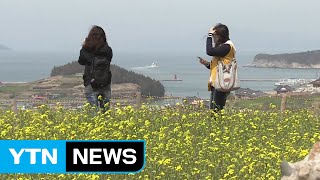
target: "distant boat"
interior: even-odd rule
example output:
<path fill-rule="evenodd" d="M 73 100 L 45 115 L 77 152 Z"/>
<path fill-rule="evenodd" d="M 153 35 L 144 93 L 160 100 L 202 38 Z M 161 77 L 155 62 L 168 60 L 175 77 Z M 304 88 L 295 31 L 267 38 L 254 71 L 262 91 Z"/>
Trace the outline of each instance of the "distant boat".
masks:
<path fill-rule="evenodd" d="M 174 74 L 174 79 L 166 79 L 161 81 L 182 81 L 182 79 L 178 79 L 176 74 Z"/>
<path fill-rule="evenodd" d="M 150 66 L 152 68 L 159 67 L 154 61 Z"/>
<path fill-rule="evenodd" d="M 155 68 L 159 67 L 154 61 L 151 65 L 139 67 L 134 67 L 130 69 L 144 69 Z"/>

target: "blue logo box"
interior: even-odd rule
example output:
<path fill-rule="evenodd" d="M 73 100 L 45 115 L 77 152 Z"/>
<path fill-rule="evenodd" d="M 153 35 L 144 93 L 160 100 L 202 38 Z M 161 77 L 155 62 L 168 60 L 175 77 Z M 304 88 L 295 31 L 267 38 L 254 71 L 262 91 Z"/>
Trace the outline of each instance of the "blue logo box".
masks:
<path fill-rule="evenodd" d="M 117 174 L 138 173 L 144 168 L 146 160 L 146 142 L 143 140 L 0 140 L 0 173 L 82 173 L 94 173 Z"/>

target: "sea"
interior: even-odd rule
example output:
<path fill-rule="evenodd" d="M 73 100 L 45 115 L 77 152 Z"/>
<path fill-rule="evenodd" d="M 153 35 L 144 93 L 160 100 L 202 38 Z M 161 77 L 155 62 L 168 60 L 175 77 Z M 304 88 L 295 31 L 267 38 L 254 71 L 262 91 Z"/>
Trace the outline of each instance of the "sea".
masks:
<path fill-rule="evenodd" d="M 208 98 L 209 94 L 207 90 L 207 83 L 209 75 L 209 70 L 199 63 L 197 56 L 210 60 L 210 57 L 201 52 L 197 53 L 166 53 L 162 52 L 158 53 L 127 53 L 115 52 L 111 63 L 131 71 L 151 77 L 153 79 L 161 81 L 165 89 L 167 96 L 188 97 L 193 97 Z M 48 77 L 50 76 L 51 69 L 55 66 L 60 66 L 78 59 L 79 52 L 27 52 L 5 51 L 0 51 L 0 82 L 29 82 Z M 286 79 L 290 78 L 311 79 L 316 79 L 320 69 L 297 69 L 275 68 L 266 68 L 242 67 L 252 62 L 256 53 L 248 52 L 237 52 L 237 60 L 239 67 L 239 74 L 240 80 L 253 79 Z M 241 87 L 268 92 L 272 91 L 275 88 L 274 81 L 241 81 Z M 173 80 L 175 76 L 182 81 L 162 81 L 163 80 Z M 160 67 L 149 67 L 153 63 L 157 64 Z"/>

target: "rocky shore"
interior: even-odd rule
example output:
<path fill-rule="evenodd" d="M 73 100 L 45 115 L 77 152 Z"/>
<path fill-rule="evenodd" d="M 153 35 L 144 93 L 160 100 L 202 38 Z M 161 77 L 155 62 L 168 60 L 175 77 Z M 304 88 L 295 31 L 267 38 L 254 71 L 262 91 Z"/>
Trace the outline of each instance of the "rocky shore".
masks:
<path fill-rule="evenodd" d="M 290 63 L 282 61 L 270 61 L 267 59 L 258 59 L 260 60 L 256 60 L 251 64 L 247 66 L 249 66 L 253 67 L 270 68 L 299 68 L 303 69 L 308 68 L 320 68 L 320 64 L 313 64 L 309 65 L 298 63 Z"/>
<path fill-rule="evenodd" d="M 22 83 L 9 83 L 0 85 L 2 89 L 0 92 L 0 98 L 3 100 L 10 99 L 15 96 L 18 99 L 34 100 L 55 99 L 80 99 L 84 98 L 84 88 L 83 83 L 82 76 L 72 75 L 67 76 L 56 76 L 43 79 L 32 82 Z M 135 94 L 140 91 L 140 86 L 136 84 L 130 83 L 123 83 L 119 84 L 112 84 L 112 96 L 114 97 L 131 96 Z"/>
<path fill-rule="evenodd" d="M 261 67 L 280 68 L 320 68 L 320 60 L 319 62 L 320 56 L 320 50 L 314 50 L 316 51 L 311 51 L 296 53 L 275 54 L 271 55 L 272 54 L 257 54 L 254 58 L 253 62 L 250 64 L 245 66 L 257 67 Z"/>

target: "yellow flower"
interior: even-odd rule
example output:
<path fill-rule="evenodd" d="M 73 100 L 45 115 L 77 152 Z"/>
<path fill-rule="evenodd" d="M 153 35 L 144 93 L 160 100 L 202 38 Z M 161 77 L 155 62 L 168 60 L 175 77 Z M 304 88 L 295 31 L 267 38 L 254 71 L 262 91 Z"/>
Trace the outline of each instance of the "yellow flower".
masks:
<path fill-rule="evenodd" d="M 150 124 L 150 121 L 148 120 L 145 121 L 145 125 L 147 128 Z"/>
<path fill-rule="evenodd" d="M 309 150 L 302 150 L 299 155 L 300 157 L 304 157 L 308 155 L 309 154 Z"/>
<path fill-rule="evenodd" d="M 184 169 L 181 167 L 183 166 L 179 165 L 175 168 L 176 171 L 180 171 Z"/>

